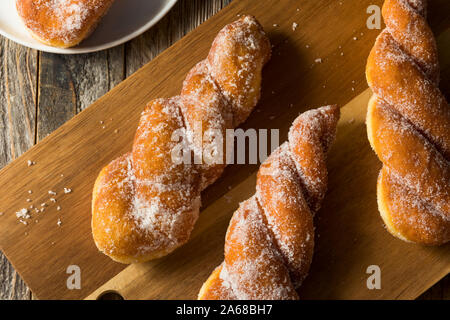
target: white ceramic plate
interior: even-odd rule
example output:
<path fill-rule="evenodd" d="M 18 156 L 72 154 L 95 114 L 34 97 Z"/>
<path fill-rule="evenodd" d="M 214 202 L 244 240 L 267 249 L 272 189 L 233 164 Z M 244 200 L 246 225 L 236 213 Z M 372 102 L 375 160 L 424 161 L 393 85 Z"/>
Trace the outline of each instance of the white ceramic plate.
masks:
<path fill-rule="evenodd" d="M 15 0 L 0 0 L 0 34 L 22 45 L 35 49 L 48 52 L 64 54 L 75 54 L 93 52 L 110 48 L 121 44 L 143 33 L 159 21 L 173 6 L 178 0 L 116 0 L 95 31 L 89 37 L 76 47 L 65 49 L 51 47 L 40 43 L 29 34 L 17 13 L 15 6 Z"/>

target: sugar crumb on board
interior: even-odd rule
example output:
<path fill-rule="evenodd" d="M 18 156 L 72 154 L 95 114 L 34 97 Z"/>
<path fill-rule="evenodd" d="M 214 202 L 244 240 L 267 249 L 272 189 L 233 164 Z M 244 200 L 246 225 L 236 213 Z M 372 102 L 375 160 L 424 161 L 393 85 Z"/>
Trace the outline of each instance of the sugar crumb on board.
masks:
<path fill-rule="evenodd" d="M 15 214 L 18 222 L 24 225 L 28 225 L 27 220 L 33 218 L 32 215 L 42 213 L 46 211 L 46 208 L 50 208 L 52 204 L 56 204 L 57 200 L 57 191 L 52 191 L 55 189 L 51 189 L 46 192 L 49 196 L 48 198 L 39 204 L 34 205 L 32 199 L 28 198 L 24 199 L 28 204 L 23 208 L 18 210 Z M 65 187 L 64 186 L 63 191 L 64 194 L 69 194 L 73 192 L 71 188 Z M 55 207 L 57 211 L 61 211 L 61 207 L 59 205 Z M 33 192 L 30 188 L 28 191 L 27 189 L 27 194 L 33 194 Z M 37 223 L 40 221 L 36 218 L 33 222 Z M 4 212 L 0 212 L 0 216 L 4 215 Z M 65 175 L 61 174 L 61 178 Z"/>

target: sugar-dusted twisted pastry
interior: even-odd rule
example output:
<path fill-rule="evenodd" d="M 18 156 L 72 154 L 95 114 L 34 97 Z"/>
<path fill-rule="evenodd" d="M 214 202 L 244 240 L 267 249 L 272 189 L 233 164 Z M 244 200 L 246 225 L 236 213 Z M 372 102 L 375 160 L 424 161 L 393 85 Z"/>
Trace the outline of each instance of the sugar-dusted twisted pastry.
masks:
<path fill-rule="evenodd" d="M 234 128 L 247 118 L 259 99 L 263 66 L 270 57 L 270 43 L 259 23 L 252 16 L 243 16 L 238 20 L 224 27 L 216 37 L 207 58 L 192 69 L 184 82 L 181 95 L 167 99 L 157 99 L 150 102 L 142 114 L 136 134 L 132 151 L 113 161 L 101 171 L 94 186 L 92 208 L 92 231 L 97 248 L 116 261 L 124 263 L 142 262 L 166 255 L 187 241 L 199 214 L 200 192 L 220 176 L 226 164 L 203 160 L 201 164 L 174 161 L 173 154 L 179 143 L 172 140 L 174 133 L 181 130 L 185 132 L 187 146 L 198 156 L 205 150 L 211 150 L 212 157 L 219 152 L 214 133 L 224 140 L 226 129 Z M 200 140 L 193 137 L 200 123 Z"/>
<path fill-rule="evenodd" d="M 63 48 L 73 47 L 89 36 L 95 29 L 102 18 L 113 4 L 114 0 L 16 0 L 16 8 L 26 27 L 35 39 L 47 45 Z"/>
<path fill-rule="evenodd" d="M 225 242 L 225 258 L 223 263 L 216 268 L 200 290 L 198 299 L 298 299 L 297 289 L 307 275 L 312 259 L 314 243 L 314 235 L 313 216 L 318 210 L 326 192 L 327 180 L 326 153 L 334 139 L 340 109 L 336 106 L 328 106 L 302 113 L 294 122 L 289 132 L 288 142 L 281 145 L 261 166 L 257 176 L 256 194 L 242 203 L 231 219 Z"/>
<path fill-rule="evenodd" d="M 377 194 L 379 211 L 389 231 L 402 240 L 431 245 L 445 244 L 450 238 L 450 108 L 445 98 L 438 88 L 439 70 L 437 49 L 434 37 L 426 21 L 426 0 L 386 0 L 383 7 L 383 16 L 387 27 L 378 37 L 368 59 L 366 71 L 367 81 L 374 94 L 369 103 L 367 118 L 368 137 L 373 149 L 384 164 L 378 179 Z"/>

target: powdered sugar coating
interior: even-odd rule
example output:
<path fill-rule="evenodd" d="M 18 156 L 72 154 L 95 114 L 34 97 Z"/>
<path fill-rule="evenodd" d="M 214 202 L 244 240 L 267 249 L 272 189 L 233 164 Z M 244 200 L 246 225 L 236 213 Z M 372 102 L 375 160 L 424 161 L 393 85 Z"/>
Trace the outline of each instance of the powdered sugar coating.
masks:
<path fill-rule="evenodd" d="M 450 240 L 450 109 L 447 101 L 438 88 L 439 72 L 435 39 L 426 21 L 426 0 L 386 0 L 383 9 L 383 14 L 387 27 L 379 36 L 369 57 L 366 70 L 369 85 L 375 94 L 369 104 L 367 119 L 368 136 L 372 146 L 384 165 L 378 181 L 378 201 L 380 212 L 390 232 L 404 240 L 433 245 L 443 244 Z"/>
<path fill-rule="evenodd" d="M 28 29 L 39 39 L 48 44 L 58 46 L 71 46 L 76 44 L 89 34 L 96 25 L 100 19 L 107 11 L 114 0 L 16 0 L 16 5 L 19 13 Z"/>
<path fill-rule="evenodd" d="M 211 70 L 211 74 L 221 88 L 224 95 L 231 103 L 233 112 L 233 125 L 237 126 L 246 119 L 259 99 L 260 95 L 261 81 L 262 76 L 260 72 L 253 71 L 260 69 L 261 62 L 266 63 L 270 57 L 270 44 L 267 39 L 263 30 L 255 19 L 250 16 L 244 16 L 234 23 L 228 25 L 222 29 L 214 41 L 210 52 L 207 59 Z M 260 54 L 256 53 L 262 53 L 264 61 L 260 61 Z M 238 56 L 235 52 L 239 52 Z"/>
<path fill-rule="evenodd" d="M 326 189 L 326 170 L 325 158 L 326 152 L 334 139 L 337 122 L 339 118 L 339 108 L 335 106 L 328 106 L 306 112 L 298 117 L 291 128 L 288 141 L 275 150 L 261 166 L 257 178 L 256 194 L 248 200 L 242 203 L 231 219 L 225 242 L 225 259 L 221 266 L 214 271 L 201 290 L 199 299 L 298 299 L 297 290 L 306 276 L 312 259 L 314 243 L 313 215 L 318 209 Z M 310 189 L 320 195 L 313 201 L 311 196 L 304 197 Z M 313 168 L 304 168 L 306 164 Z M 320 171 L 321 175 L 316 174 Z"/>
<path fill-rule="evenodd" d="M 228 84 L 233 83 L 238 87 L 243 82 L 250 85 L 244 88 L 250 92 L 260 92 L 260 82 L 247 80 L 261 77 L 261 72 L 270 55 L 270 45 L 255 17 L 245 16 L 225 27 L 217 36 L 208 58 L 194 66 L 186 78 L 180 95 L 166 99 L 157 99 L 150 102 L 142 114 L 135 138 L 132 152 L 114 161 L 102 170 L 95 184 L 93 195 L 92 226 L 94 239 L 99 249 L 117 261 L 127 263 L 150 260 L 169 253 L 187 241 L 198 217 L 200 205 L 200 192 L 219 177 L 223 170 L 225 164 L 203 161 L 197 162 L 197 156 L 202 156 L 205 149 L 210 149 L 212 154 L 222 151 L 215 149 L 214 134 L 224 140 L 225 130 L 246 119 L 258 100 L 253 97 L 245 106 L 248 113 L 244 116 L 235 106 L 241 105 L 246 98 L 246 93 L 239 88 L 231 94 L 226 93 Z M 193 159 L 177 159 L 173 152 L 181 145 L 194 155 Z M 209 59 L 218 62 L 231 57 L 236 63 L 231 66 L 219 63 L 212 65 Z M 218 81 L 215 75 L 229 73 L 228 82 Z M 217 42 L 228 48 L 226 52 L 215 49 Z M 200 142 L 196 137 L 200 134 Z"/>

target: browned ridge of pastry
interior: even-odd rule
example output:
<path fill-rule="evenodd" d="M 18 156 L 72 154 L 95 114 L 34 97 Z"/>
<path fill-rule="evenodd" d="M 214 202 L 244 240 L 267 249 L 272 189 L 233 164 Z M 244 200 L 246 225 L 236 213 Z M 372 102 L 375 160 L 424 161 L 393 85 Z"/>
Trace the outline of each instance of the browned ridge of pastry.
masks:
<path fill-rule="evenodd" d="M 338 106 L 328 106 L 302 113 L 294 122 L 289 132 L 288 141 L 281 145 L 261 166 L 257 175 L 256 194 L 242 203 L 231 219 L 226 236 L 225 245 L 225 258 L 221 265 L 216 268 L 200 290 L 198 299 L 258 299 L 298 299 L 296 290 L 301 284 L 308 272 L 312 260 L 314 244 L 314 235 L 313 216 L 319 209 L 327 188 L 327 176 L 326 157 L 327 151 L 334 140 L 336 128 L 340 113 Z"/>
<path fill-rule="evenodd" d="M 383 16 L 387 27 L 378 37 L 368 59 L 366 70 L 367 81 L 374 94 L 369 103 L 366 123 L 370 144 L 383 163 L 377 185 L 377 196 L 379 211 L 389 231 L 395 236 L 406 241 L 430 245 L 439 245 L 447 243 L 450 237 L 450 111 L 448 103 L 438 87 L 439 75 L 438 54 L 434 36 L 426 20 L 426 0 L 386 0 L 383 7 Z"/>
<path fill-rule="evenodd" d="M 197 154 L 203 150 L 214 150 L 216 140 L 203 139 L 203 145 L 198 145 L 198 139 L 192 139 L 196 125 L 201 122 L 201 137 L 208 137 L 208 132 L 215 132 L 225 140 L 226 129 L 234 128 L 247 119 L 259 99 L 263 66 L 270 58 L 270 43 L 261 26 L 253 16 L 243 16 L 238 20 L 224 27 L 216 37 L 207 58 L 193 67 L 184 82 L 181 95 L 166 99 L 157 99 L 150 102 L 142 114 L 131 152 L 113 161 L 101 171 L 94 186 L 92 208 L 92 231 L 97 248 L 116 261 L 124 263 L 140 262 L 164 256 L 187 242 L 199 214 L 200 192 L 220 176 L 225 166 L 215 161 L 204 161 L 200 164 L 173 161 L 172 154 L 178 143 L 172 140 L 173 133 L 181 130 L 186 133 L 188 147 Z"/>
<path fill-rule="evenodd" d="M 75 46 L 90 35 L 115 0 L 16 0 L 16 8 L 25 25 L 35 39 L 50 46 L 66 48 Z"/>

